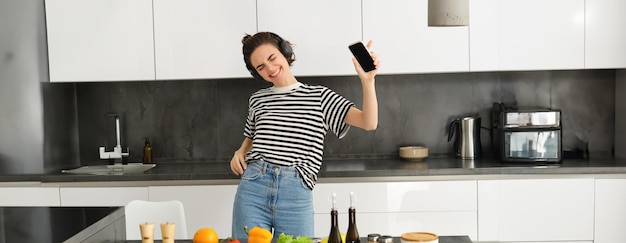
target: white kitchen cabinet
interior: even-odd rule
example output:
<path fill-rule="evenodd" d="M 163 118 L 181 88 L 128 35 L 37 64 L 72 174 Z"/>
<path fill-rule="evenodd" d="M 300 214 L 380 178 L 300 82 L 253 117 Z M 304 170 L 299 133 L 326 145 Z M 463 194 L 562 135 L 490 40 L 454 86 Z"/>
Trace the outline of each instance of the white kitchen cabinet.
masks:
<path fill-rule="evenodd" d="M 350 201 L 350 192 L 354 193 L 355 202 L 354 203 L 359 212 L 408 212 L 431 211 L 475 211 L 477 207 L 476 200 L 476 182 L 472 180 L 466 181 L 431 181 L 409 182 L 381 182 L 359 183 L 318 183 L 313 191 L 315 213 L 328 213 L 331 208 L 332 194 L 335 193 L 336 207 L 346 212 L 349 207 Z"/>
<path fill-rule="evenodd" d="M 469 72 L 469 35 L 467 26 L 451 27 L 428 27 L 428 0 L 363 0 L 363 40 L 374 40 L 373 50 L 381 57 L 382 63 L 379 74 L 427 73 L 440 72 Z"/>
<path fill-rule="evenodd" d="M 585 51 L 585 0 L 509 0 L 505 1 L 495 0 L 470 1 L 470 27 L 469 35 L 470 57 L 470 71 L 540 70 L 577 69 L 584 69 Z"/>
<path fill-rule="evenodd" d="M 586 0 L 585 17 L 585 68 L 626 68 L 626 15 L 623 14 L 626 9 L 626 1 L 620 0 Z"/>
<path fill-rule="evenodd" d="M 622 243 L 626 238 L 626 232 L 623 227 L 626 223 L 626 179 L 597 179 L 595 186 L 595 236 L 594 243 Z"/>
<path fill-rule="evenodd" d="M 154 0 L 154 34 L 156 79 L 195 79 L 218 78 L 251 77 L 245 66 L 242 56 L 241 41 L 245 33 L 252 34 L 256 32 L 256 0 L 234 1 L 188 0 Z"/>
<path fill-rule="evenodd" d="M 477 239 L 477 235 L 476 211 L 472 212 L 413 212 L 391 213 L 364 213 L 356 212 L 357 227 L 361 237 L 364 237 L 371 233 L 377 233 L 383 235 L 389 235 L 398 236 L 404 233 L 418 231 L 435 232 L 439 235 L 467 235 L 473 240 Z M 330 231 L 330 211 L 325 214 L 315 214 L 315 235 L 322 238 L 327 237 Z M 343 234 L 347 232 L 348 222 L 347 210 L 343 210 L 347 212 L 340 213 L 338 217 L 340 230 Z"/>
<path fill-rule="evenodd" d="M 345 75 L 356 75 L 353 64 L 351 60 L 352 56 L 347 45 L 362 39 L 361 26 L 361 0 L 344 0 L 340 1 L 330 0 L 310 0 L 302 1 L 280 0 L 257 0 L 257 18 L 258 31 L 271 31 L 294 44 L 293 48 L 297 59 L 293 64 L 292 72 L 297 76 L 322 76 Z"/>
<path fill-rule="evenodd" d="M 154 80 L 155 76 L 154 61 L 152 6 L 152 0 L 92 0 L 88 1 L 80 0 L 45 0 L 50 82 L 112 81 L 139 80 Z"/>
<path fill-rule="evenodd" d="M 409 231 L 430 231 L 445 235 L 468 235 L 472 240 L 477 240 L 477 199 L 476 181 L 438 181 L 404 182 L 350 183 L 319 183 L 313 191 L 315 214 L 315 236 L 326 236 L 330 229 L 330 215 L 332 194 L 335 193 L 336 206 L 339 212 L 339 224 L 344 233 L 347 229 L 347 213 L 350 201 L 350 192 L 354 192 L 357 223 L 359 230 L 362 234 L 375 233 L 397 235 Z"/>
<path fill-rule="evenodd" d="M 497 180 L 478 180 L 478 241 L 504 241 L 508 242 L 525 241 L 545 242 L 560 241 L 592 241 L 594 237 L 594 179 L 529 179 Z"/>
<path fill-rule="evenodd" d="M 133 200 L 148 200 L 148 187 L 61 187 L 59 191 L 62 207 L 117 207 L 124 206 L 129 202 Z"/>
<path fill-rule="evenodd" d="M 233 203 L 237 188 L 237 185 L 194 185 L 192 186 L 149 186 L 149 195 L 150 201 L 157 201 L 180 200 L 184 206 L 185 210 L 188 236 L 193 236 L 198 229 L 205 227 L 212 227 L 222 239 L 231 235 Z"/>
<path fill-rule="evenodd" d="M 40 183 L 14 183 L 8 182 L 6 183 L 0 183 L 0 203 L 0 207 L 56 207 L 60 206 L 59 191 L 59 187 L 40 187 Z"/>

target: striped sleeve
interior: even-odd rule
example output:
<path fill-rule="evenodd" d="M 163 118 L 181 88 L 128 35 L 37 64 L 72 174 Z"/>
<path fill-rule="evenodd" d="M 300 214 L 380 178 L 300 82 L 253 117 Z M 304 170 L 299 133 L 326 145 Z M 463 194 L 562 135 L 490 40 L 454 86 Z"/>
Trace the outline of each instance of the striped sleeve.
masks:
<path fill-rule="evenodd" d="M 346 135 L 348 131 L 350 126 L 344 122 L 350 108 L 354 106 L 354 104 L 345 98 L 331 90 L 325 87 L 322 93 L 321 102 L 322 110 L 324 118 L 325 123 L 329 130 L 333 132 L 337 137 L 341 139 Z"/>
<path fill-rule="evenodd" d="M 255 125 L 254 112 L 249 105 L 248 111 L 248 115 L 244 128 L 244 136 L 248 138 L 253 139 L 254 137 L 255 129 Z"/>

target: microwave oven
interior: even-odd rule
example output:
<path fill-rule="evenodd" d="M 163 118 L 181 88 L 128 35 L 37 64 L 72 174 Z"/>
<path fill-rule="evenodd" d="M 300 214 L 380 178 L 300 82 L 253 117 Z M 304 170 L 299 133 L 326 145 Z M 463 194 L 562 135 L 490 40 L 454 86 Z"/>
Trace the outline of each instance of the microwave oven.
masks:
<path fill-rule="evenodd" d="M 527 108 L 507 107 L 500 103 L 494 103 L 492 110 L 492 144 L 494 153 L 497 159 L 503 162 L 537 162 L 560 163 L 562 158 L 562 141 L 561 114 L 560 110 L 545 108 Z"/>

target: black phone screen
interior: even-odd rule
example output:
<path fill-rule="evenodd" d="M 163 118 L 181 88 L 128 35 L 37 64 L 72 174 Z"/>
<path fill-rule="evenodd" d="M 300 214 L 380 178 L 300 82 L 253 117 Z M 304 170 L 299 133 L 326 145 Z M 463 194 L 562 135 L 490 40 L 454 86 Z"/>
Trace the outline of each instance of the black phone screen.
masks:
<path fill-rule="evenodd" d="M 359 63 L 365 72 L 367 72 L 371 71 L 375 69 L 374 61 L 370 55 L 369 52 L 363 44 L 362 42 L 357 42 L 355 43 L 350 45 L 349 48 L 353 55 Z"/>

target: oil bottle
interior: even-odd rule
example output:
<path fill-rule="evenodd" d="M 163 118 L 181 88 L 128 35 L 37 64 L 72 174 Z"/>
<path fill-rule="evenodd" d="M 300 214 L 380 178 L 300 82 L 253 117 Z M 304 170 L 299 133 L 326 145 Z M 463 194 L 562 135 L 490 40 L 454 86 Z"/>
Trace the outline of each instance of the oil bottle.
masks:
<path fill-rule="evenodd" d="M 350 196 L 349 218 L 348 229 L 346 235 L 346 243 L 360 243 L 360 240 L 356 224 L 356 212 L 354 206 L 354 195 L 351 191 Z"/>
<path fill-rule="evenodd" d="M 143 163 L 153 163 L 152 154 L 152 150 L 149 138 L 144 138 L 145 140 L 144 148 L 143 149 Z"/>
<path fill-rule="evenodd" d="M 343 243 L 342 240 L 338 224 L 338 212 L 335 205 L 335 198 L 336 194 L 334 193 L 333 192 L 332 199 L 331 220 L 331 228 L 330 233 L 328 239 L 328 243 Z"/>

